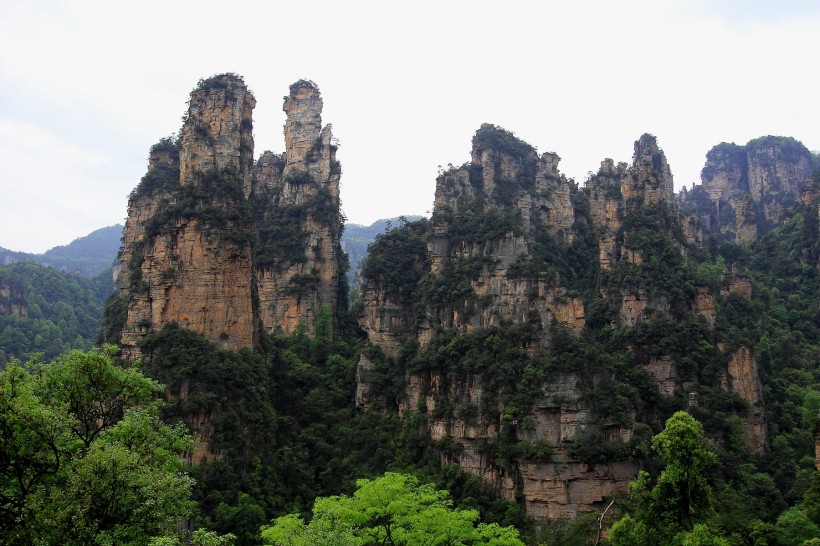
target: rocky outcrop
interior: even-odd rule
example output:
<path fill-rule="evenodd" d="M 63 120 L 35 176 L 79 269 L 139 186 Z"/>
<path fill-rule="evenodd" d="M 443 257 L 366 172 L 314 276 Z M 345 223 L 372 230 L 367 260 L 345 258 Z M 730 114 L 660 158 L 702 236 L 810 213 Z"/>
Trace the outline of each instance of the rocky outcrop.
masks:
<path fill-rule="evenodd" d="M 409 292 L 402 292 L 378 275 L 365 276 L 364 307 L 358 319 L 372 346 L 361 358 L 357 372 L 357 406 L 417 415 L 439 449 L 442 463 L 456 464 L 490 484 L 499 496 L 520 501 L 535 520 L 568 517 L 605 506 L 605 498 L 626 493 L 639 468 L 633 450 L 648 449 L 648 429 L 623 424 L 637 421 L 659 423 L 657 415 L 631 416 L 604 406 L 602 400 L 619 388 L 601 367 L 587 373 L 551 370 L 549 381 L 522 387 L 528 369 L 534 375 L 540 362 L 585 329 L 587 320 L 604 321 L 636 344 L 628 346 L 636 371 L 657 386 L 657 394 L 672 400 L 687 392 L 694 408 L 703 391 L 690 359 L 671 343 L 666 354 L 653 338 L 661 334 L 652 321 L 671 324 L 684 319 L 695 334 L 715 327 L 721 298 L 751 296 L 751 284 L 736 271 L 712 279 L 710 286 L 697 286 L 684 274 L 682 286 L 672 275 L 685 267 L 690 246 L 703 240 L 696 213 L 681 217 L 674 197 L 671 170 L 654 136 L 644 135 L 635 143 L 632 164 L 605 160 L 581 191 L 557 173 L 557 154 L 536 154 L 535 149 L 498 127 L 483 125 L 474 137 L 471 163 L 442 172 L 437 179 L 434 214 L 421 238 L 427 252 L 411 261 L 390 260 L 391 245 L 375 248 L 369 260 L 383 260 L 374 270 L 391 271 L 398 262 L 420 274 L 409 278 Z M 767 441 L 759 378 L 749 351 L 732 354 L 717 383 L 743 397 L 751 410 L 743 418 L 752 450 L 764 450 Z M 526 363 L 487 362 L 495 332 L 509 332 L 528 327 L 533 335 L 514 349 L 526 355 Z M 594 271 L 584 290 L 599 290 L 601 297 L 588 312 L 560 261 L 577 260 L 582 251 Z M 732 189 L 749 175 L 731 154 L 720 159 L 725 173 L 715 179 L 716 188 L 739 203 L 746 193 Z M 374 381 L 383 381 L 386 368 L 404 374 L 404 390 L 386 398 L 373 387 Z M 700 348 L 716 359 L 726 347 L 704 341 Z M 457 352 L 458 341 L 464 340 L 468 356 Z M 585 367 L 568 356 L 574 367 Z M 576 263 L 575 275 L 585 275 Z"/>
<path fill-rule="evenodd" d="M 286 152 L 280 157 L 267 152 L 257 161 L 254 198 L 258 204 L 256 222 L 262 226 L 255 273 L 259 297 L 260 318 L 266 331 L 290 334 L 303 322 L 311 330 L 321 309 L 325 308 L 334 316 L 338 302 L 342 221 L 340 213 L 339 188 L 341 169 L 335 157 L 336 149 L 330 124 L 322 129 L 321 122 L 322 100 L 318 89 L 313 82 L 301 80 L 292 86 L 284 104 L 287 120 L 285 126 Z"/>
<path fill-rule="evenodd" d="M 138 341 L 149 332 L 175 322 L 231 350 L 254 346 L 259 336 L 258 324 L 269 332 L 293 332 L 301 322 L 312 328 L 321 307 L 328 307 L 331 328 L 338 300 L 341 220 L 339 205 L 339 168 L 329 126 L 320 127 L 321 99 L 313 82 L 297 81 L 286 101 L 286 150 L 281 156 L 266 151 L 253 166 L 252 110 L 257 102 L 239 75 L 227 74 L 202 80 L 192 94 L 178 142 L 165 138 L 152 148 L 147 174 L 130 197 L 117 280 L 122 296 L 128 299 L 128 317 L 120 339 L 128 356 L 136 357 Z"/>
<path fill-rule="evenodd" d="M 601 163 L 598 173 L 587 181 L 590 197 L 590 214 L 593 224 L 597 228 L 599 252 L 599 263 L 601 268 L 609 270 L 619 258 L 619 250 L 616 238 L 618 233 L 622 226 L 624 210 L 621 185 L 627 174 L 627 163 L 621 162 L 616 166 L 612 159 L 606 159 Z"/>
<path fill-rule="evenodd" d="M 533 148 L 502 129 L 484 124 L 474 136 L 471 163 L 442 172 L 437 179 L 433 218 L 425 235 L 424 271 L 409 302 L 400 300 L 379 278 L 368 278 L 364 288 L 364 307 L 358 321 L 379 353 L 363 354 L 358 366 L 356 400 L 359 407 L 382 408 L 389 406 L 370 385 L 377 359 L 398 359 L 408 341 L 423 349 L 443 330 L 468 334 L 517 325 L 530 325 L 539 333 L 525 349 L 534 359 L 548 352 L 551 337 L 556 330 L 578 336 L 586 325 L 586 311 L 581 299 L 543 253 L 546 245 L 570 246 L 575 240 L 578 217 L 573 198 L 579 190 L 557 171 L 558 155 L 551 153 L 538 155 Z M 572 451 L 578 442 L 630 441 L 632 429 L 602 422 L 584 399 L 577 374 L 564 374 L 543 385 L 526 422 L 490 417 L 508 411 L 504 392 L 485 392 L 480 375 L 453 377 L 438 369 L 405 373 L 405 392 L 394 401 L 401 413 L 424 413 L 429 436 L 441 445 L 458 447 L 442 450 L 442 462 L 456 464 L 490 484 L 502 498 L 523 500 L 528 514 L 537 519 L 564 517 L 601 506 L 610 495 L 624 492 L 638 470 L 635 461 L 587 464 Z M 632 166 L 605 161 L 595 179 L 588 183 L 590 210 L 581 220 L 597 232 L 601 268 L 623 263 L 638 268 L 644 257 L 623 232 L 623 222 L 631 214 L 649 207 L 673 207 L 672 178 L 667 162 L 654 137 L 645 135 L 636 142 Z M 664 298 L 637 288 L 613 295 L 622 307 L 620 322 L 626 325 L 668 314 L 669 305 Z M 498 456 L 510 444 L 534 446 L 532 451 L 502 462 Z M 674 363 L 667 362 L 664 383 L 670 395 L 679 384 Z M 703 313 L 710 302 L 704 296 Z"/>
<path fill-rule="evenodd" d="M 122 270 L 120 288 L 129 301 L 128 316 L 121 339 L 127 353 L 136 356 L 135 345 L 147 332 L 175 322 L 233 350 L 253 346 L 257 337 L 251 288 L 250 219 L 241 213 L 250 183 L 253 147 L 251 114 L 255 101 L 242 80 L 235 75 L 223 75 L 202 81 L 192 93 L 181 133 L 177 158 L 168 145 L 155 147 L 149 161 L 149 172 L 131 198 L 124 233 L 124 246 L 121 255 Z M 173 180 L 177 168 L 179 179 Z"/>
<path fill-rule="evenodd" d="M 427 237 L 429 272 L 425 311 L 419 318 L 408 305 L 399 305 L 375 279 L 364 286 L 365 307 L 358 320 L 371 341 L 391 357 L 403 341 L 414 338 L 423 346 L 441 328 L 470 332 L 500 325 L 501 321 L 523 323 L 534 321 L 546 327 L 554 320 L 578 334 L 583 329 L 585 316 L 582 301 L 563 286 L 553 273 L 535 271 L 527 265 L 531 258 L 531 247 L 537 234 L 542 233 L 564 244 L 571 243 L 574 214 L 570 196 L 573 185 L 556 169 L 559 159 L 556 154 L 546 153 L 539 157 L 535 149 L 501 128 L 484 123 L 474 137 L 471 163 L 445 172 L 438 176 L 431 231 Z M 465 224 L 470 225 L 471 233 L 463 232 Z M 446 292 L 456 297 L 443 297 Z"/>
<path fill-rule="evenodd" d="M 673 179 L 668 163 L 654 136 L 645 133 L 634 144 L 633 160 L 631 166 L 622 162 L 615 165 L 612 159 L 606 159 L 602 162 L 598 172 L 587 181 L 590 198 L 590 215 L 597 232 L 599 240 L 599 260 L 601 268 L 609 270 L 616 263 L 623 260 L 634 265 L 640 265 L 641 255 L 634 249 L 630 249 L 627 239 L 623 239 L 623 222 L 628 215 L 649 206 L 674 206 Z"/>
<path fill-rule="evenodd" d="M 645 133 L 635 142 L 632 164 L 620 163 L 616 164 L 610 159 L 604 159 L 597 174 L 591 176 L 587 182 L 590 206 L 590 218 L 597 234 L 599 265 L 605 271 L 636 269 L 644 264 L 646 248 L 642 241 L 646 224 L 640 218 L 648 210 L 655 211 L 652 225 L 676 245 L 674 252 L 683 255 L 687 238 L 682 229 L 675 229 L 684 223 L 678 216 L 674 199 L 672 174 L 665 156 L 654 136 Z M 669 318 L 671 306 L 667 296 L 648 286 L 645 279 L 632 275 L 630 282 L 618 282 L 613 286 L 601 285 L 602 296 L 617 305 L 618 311 L 615 323 L 619 326 L 633 326 L 644 320 Z"/>
<path fill-rule="evenodd" d="M 752 451 L 758 453 L 762 452 L 766 449 L 768 442 L 768 430 L 765 417 L 761 385 L 757 364 L 749 348 L 741 345 L 730 357 L 728 367 L 728 388 L 739 395 L 748 405 L 747 413 L 743 418 L 744 427 L 746 434 L 747 444 Z"/>
<path fill-rule="evenodd" d="M 805 185 L 812 179 L 811 153 L 799 142 L 791 138 L 767 136 L 752 140 L 744 146 L 726 143 L 719 144 L 707 153 L 705 165 L 701 173 L 701 184 L 680 192 L 677 198 L 682 210 L 696 214 L 699 219 L 702 239 L 706 240 L 711 235 L 738 243 L 747 243 L 755 240 L 775 225 L 785 209 L 797 202 Z"/>
<path fill-rule="evenodd" d="M 4 282 L 0 284 L 0 314 L 5 315 L 11 315 L 23 319 L 28 318 L 28 308 L 26 304 L 26 297 L 25 293 L 18 290 L 14 287 L 9 285 Z"/>
<path fill-rule="evenodd" d="M 201 183 L 201 173 L 230 170 L 238 173 L 244 195 L 248 196 L 251 186 L 254 144 L 252 130 L 252 113 L 257 101 L 239 76 L 227 74 L 203 80 L 191 94 L 188 111 L 180 135 L 180 183 L 184 185 Z"/>
<path fill-rule="evenodd" d="M 674 203 L 674 190 L 672 174 L 664 153 L 658 146 L 656 138 L 649 134 L 643 134 L 634 145 L 633 163 L 623 179 L 621 186 L 621 193 L 624 200 L 626 213 L 645 207 L 663 204 L 670 205 Z"/>

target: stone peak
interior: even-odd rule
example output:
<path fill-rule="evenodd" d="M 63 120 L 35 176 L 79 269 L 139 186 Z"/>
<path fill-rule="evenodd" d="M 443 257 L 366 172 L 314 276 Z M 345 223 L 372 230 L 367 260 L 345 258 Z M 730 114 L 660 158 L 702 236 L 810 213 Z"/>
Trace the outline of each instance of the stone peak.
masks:
<path fill-rule="evenodd" d="M 657 139 L 655 136 L 645 132 L 634 144 L 633 162 L 637 161 L 640 158 L 649 157 L 662 152 L 657 143 Z"/>

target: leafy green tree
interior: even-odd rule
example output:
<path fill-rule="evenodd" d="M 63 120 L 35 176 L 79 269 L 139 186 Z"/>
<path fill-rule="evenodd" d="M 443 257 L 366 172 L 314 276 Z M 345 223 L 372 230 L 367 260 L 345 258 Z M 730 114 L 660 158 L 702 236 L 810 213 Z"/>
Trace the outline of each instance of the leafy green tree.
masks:
<path fill-rule="evenodd" d="M 29 501 L 31 495 L 42 487 L 60 471 L 65 458 L 63 448 L 70 434 L 68 416 L 58 409 L 45 405 L 38 394 L 34 380 L 18 361 L 12 360 L 0 374 L 0 533 L 12 541 L 25 536 L 34 510 Z"/>
<path fill-rule="evenodd" d="M 63 405 L 73 418 L 72 432 L 82 443 L 87 450 L 99 434 L 123 417 L 125 408 L 146 405 L 162 388 L 159 383 L 145 376 L 137 369 L 118 366 L 112 361 L 117 349 L 113 346 L 108 346 L 107 351 L 85 351 L 76 350 L 61 356 L 51 365 L 44 368 L 42 375 L 42 390 L 53 406 Z"/>
<path fill-rule="evenodd" d="M 178 536 L 167 536 L 155 537 L 151 539 L 148 546 L 181 546 L 185 545 L 192 546 L 233 546 L 236 542 L 236 537 L 229 533 L 224 535 L 220 535 L 216 532 L 204 529 L 198 529 L 192 533 L 189 541 L 182 539 Z"/>
<path fill-rule="evenodd" d="M 52 491 L 37 496 L 37 534 L 48 543 L 77 544 L 142 544 L 153 535 L 173 532 L 176 522 L 191 514 L 194 504 L 190 501 L 192 480 L 182 472 L 182 453 L 193 449 L 193 443 L 184 428 L 168 426 L 159 420 L 157 404 L 141 409 L 130 409 L 123 418 L 93 442 L 85 453 L 73 455 Z"/>
<path fill-rule="evenodd" d="M 398 545 L 453 546 L 483 544 L 502 546 L 524 546 L 514 528 L 478 522 L 479 514 L 474 510 L 454 510 L 448 493 L 429 484 L 420 485 L 416 478 L 398 473 L 388 473 L 374 480 L 359 480 L 353 497 L 342 496 L 317 498 L 313 508 L 313 517 L 307 525 L 295 513 L 281 517 L 262 529 L 264 543 L 279 546 L 299 546 L 312 544 L 355 545 Z"/>
<path fill-rule="evenodd" d="M 637 482 L 631 484 L 633 509 L 622 518 L 616 522 L 612 529 L 611 541 L 614 546 L 637 545 L 662 545 L 678 543 L 691 535 L 690 544 L 699 544 L 710 536 L 707 529 L 701 527 L 714 512 L 710 487 L 706 478 L 706 470 L 716 462 L 716 456 L 706 447 L 706 440 L 701 424 L 685 412 L 679 411 L 667 420 L 665 429 L 653 438 L 653 448 L 667 464 L 654 485 L 650 487 L 650 477 L 646 472 L 640 471 Z M 713 541 L 702 544 L 721 544 Z M 708 540 L 716 540 L 721 537 L 713 537 Z"/>
<path fill-rule="evenodd" d="M 193 441 L 183 426 L 170 426 L 162 422 L 159 413 L 162 402 L 152 400 L 161 387 L 132 368 L 123 368 L 114 361 L 114 349 L 85 351 L 74 351 L 46 365 L 34 359 L 24 366 L 12 360 L 0 374 L 0 531 L 6 544 L 146 544 L 153 536 L 175 536 L 177 522 L 192 513 L 191 491 L 193 481 L 184 473 L 182 455 L 193 448 Z"/>
<path fill-rule="evenodd" d="M 820 527 L 810 520 L 805 511 L 798 507 L 792 507 L 781 514 L 776 523 L 776 534 L 779 544 L 786 545 L 799 545 L 814 538 L 820 537 Z"/>

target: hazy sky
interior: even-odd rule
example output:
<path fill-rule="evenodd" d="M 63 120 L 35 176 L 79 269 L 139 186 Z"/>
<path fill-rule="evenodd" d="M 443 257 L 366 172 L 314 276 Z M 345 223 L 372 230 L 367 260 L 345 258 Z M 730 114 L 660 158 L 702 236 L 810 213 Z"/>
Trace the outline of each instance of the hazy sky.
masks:
<path fill-rule="evenodd" d="M 820 38 L 820 2 L 809 0 L 749 0 L 385 1 L 234 2 L 147 0 L 137 2 L 0 0 L 0 246 L 35 253 L 124 220 L 128 196 L 145 172 L 149 146 L 179 129 L 189 94 L 199 79 L 223 72 L 241 73 L 257 99 L 254 128 L 257 157 L 263 150 L 284 151 L 282 99 L 294 81 L 305 77 L 319 84 L 325 104 L 323 123 L 332 123 L 342 165 L 342 207 L 350 222 L 368 224 L 379 218 L 430 211 L 438 166 L 468 162 L 472 135 L 483 121 L 500 125 L 543 151 L 558 152 L 561 172 L 581 182 L 607 157 L 630 162 L 633 142 L 644 132 L 655 134 L 670 163 L 677 188 L 698 181 L 706 152 L 720 141 L 743 143 L 766 134 L 794 136 L 812 150 L 820 149 L 820 112 L 814 63 Z"/>

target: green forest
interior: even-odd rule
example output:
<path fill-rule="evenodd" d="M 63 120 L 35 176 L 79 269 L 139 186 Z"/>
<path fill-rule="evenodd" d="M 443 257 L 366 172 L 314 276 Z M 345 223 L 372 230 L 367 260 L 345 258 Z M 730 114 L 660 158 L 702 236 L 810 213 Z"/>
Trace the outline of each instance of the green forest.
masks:
<path fill-rule="evenodd" d="M 563 297 L 583 300 L 587 320 L 580 335 L 535 317 L 468 332 L 438 327 L 424 346 L 408 340 L 392 358 L 368 340 L 355 320 L 363 305 L 359 294 L 343 312 L 321 308 L 311 330 L 304 324 L 291 335 L 261 333 L 256 348 L 232 352 L 173 322 L 142 337 L 136 362 L 120 358 L 117 345 L 128 302 L 113 293 L 110 270 L 91 279 L 26 262 L 0 267 L 0 538 L 3 544 L 300 545 L 682 545 L 783 546 L 820 544 L 820 474 L 815 466 L 815 447 L 820 430 L 820 221 L 816 205 L 796 205 L 782 214 L 780 224 L 752 244 L 740 245 L 712 237 L 701 246 L 688 243 L 674 209 L 661 203 L 628 213 L 618 236 L 644 257 L 639 264 L 616 263 L 610 270 L 600 269 L 588 189 L 573 186 L 571 198 L 576 214 L 573 243 L 564 246 L 544 230 L 533 233 L 529 260 L 511 264 L 511 277 L 563 284 Z M 520 481 L 509 501 L 485 482 L 450 462 L 463 446 L 450 439 L 431 440 L 427 420 L 499 423 L 499 435 L 480 444 L 480 452 L 495 468 L 516 477 L 519 461 L 559 464 L 556 445 L 526 438 L 543 386 L 568 373 L 579 375 L 580 403 L 591 410 L 599 427 L 630 427 L 631 440 L 579 436 L 568 448 L 571 458 L 591 466 L 634 460 L 640 469 L 627 494 L 608 497 L 606 510 L 536 524 L 526 513 Z M 447 224 L 451 245 L 481 243 L 525 231 L 520 215 L 485 207 L 477 199 L 458 211 L 444 210 L 430 220 L 400 221 L 375 237 L 361 266 L 361 275 L 412 312 L 418 325 L 430 307 L 482 304 L 470 284 L 488 264 L 486 256 L 465 256 L 449 261 L 436 275 L 430 274 L 428 245 L 437 235 L 433 226 Z M 768 437 L 763 451 L 750 450 L 743 422 L 754 408 L 720 382 L 730 354 L 744 347 L 753 353 L 760 371 Z M 428 374 L 463 382 L 472 377 L 487 395 L 474 405 L 439 396 L 430 407 L 422 397 L 414 411 L 399 411 L 409 377 Z M 669 314 L 620 327 L 610 295 L 634 286 L 664 299 Z M 665 395 L 643 364 L 671 355 L 688 387 Z M 357 365 L 362 354 L 372 363 L 369 381 L 377 401 L 366 410 L 356 405 Z M 691 312 L 700 293 L 715 298 L 714 324 Z M 728 278 L 748 279 L 750 296 L 725 289 Z M 253 249 L 263 259 L 289 250 L 272 245 Z M 138 191 L 154 191 L 147 176 Z M 149 222 L 147 229 L 161 229 L 162 218 Z M 284 216 L 271 226 L 292 227 Z M 273 211 L 255 211 L 268 220 Z M 546 338 L 544 350 L 531 350 Z M 529 150 L 512 150 L 524 159 Z"/>
<path fill-rule="evenodd" d="M 66 274 L 52 268 L 29 262 L 21 262 L 0 267 L 0 362 L 4 363 L 13 358 L 25 361 L 30 355 L 39 354 L 46 359 L 52 359 L 72 349 L 90 349 L 98 344 L 106 302 L 113 290 L 110 268 L 91 279 L 74 273 Z"/>

